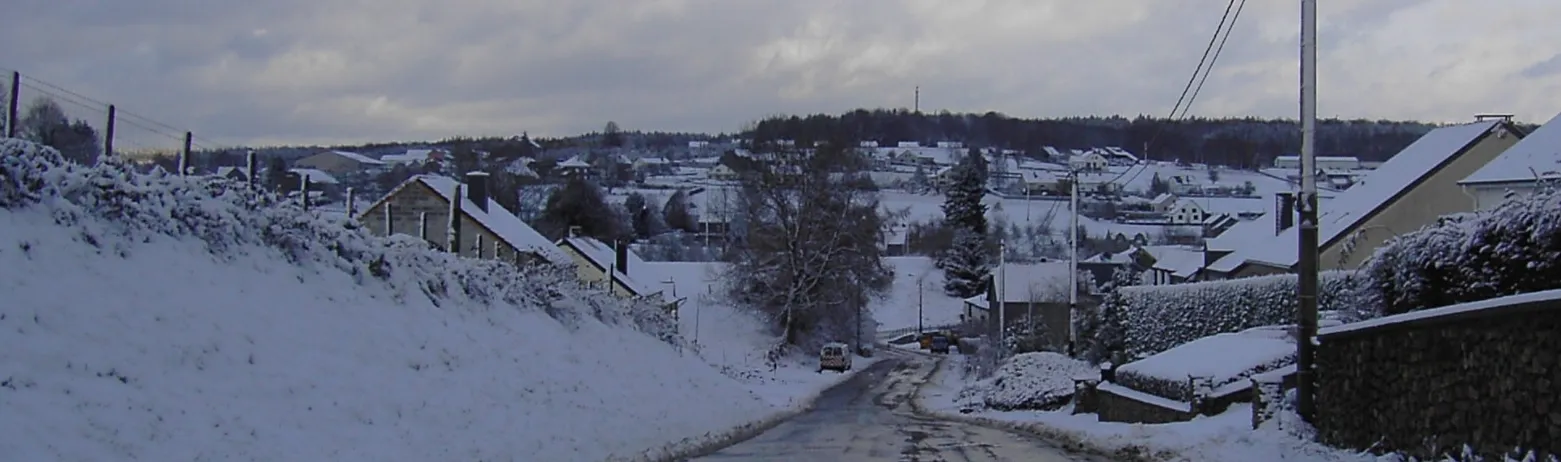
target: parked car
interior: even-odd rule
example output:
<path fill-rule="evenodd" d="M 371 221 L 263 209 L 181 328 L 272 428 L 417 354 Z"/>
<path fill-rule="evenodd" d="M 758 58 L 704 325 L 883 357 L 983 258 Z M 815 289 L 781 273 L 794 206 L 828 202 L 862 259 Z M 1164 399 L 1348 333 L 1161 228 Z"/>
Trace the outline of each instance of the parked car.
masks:
<path fill-rule="evenodd" d="M 828 369 L 835 370 L 842 373 L 851 369 L 852 365 L 852 356 L 849 348 L 845 343 L 833 342 L 823 346 L 820 352 L 818 373 Z"/>
<path fill-rule="evenodd" d="M 931 340 L 930 351 L 933 353 L 942 353 L 946 354 L 950 352 L 951 340 L 948 336 L 940 334 L 938 335 L 934 335 Z"/>

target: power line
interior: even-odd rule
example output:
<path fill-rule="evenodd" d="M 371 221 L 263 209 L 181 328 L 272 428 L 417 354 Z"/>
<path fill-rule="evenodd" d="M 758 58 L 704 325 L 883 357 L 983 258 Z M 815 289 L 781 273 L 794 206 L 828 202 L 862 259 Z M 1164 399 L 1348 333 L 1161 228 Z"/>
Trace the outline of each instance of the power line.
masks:
<path fill-rule="evenodd" d="M 59 99 L 67 99 L 63 96 L 54 92 L 58 92 L 78 98 L 74 103 L 95 111 L 103 108 L 93 108 L 80 100 L 106 108 L 109 103 L 89 97 L 45 80 L 23 73 L 23 86 L 31 88 Z M 174 135 L 146 126 L 151 124 L 176 133 L 191 132 L 143 115 L 116 107 L 117 122 L 124 122 L 130 125 L 150 131 L 172 137 L 179 141 L 183 141 L 183 135 Z M 202 137 L 196 136 L 192 133 L 192 148 L 197 145 L 194 141 L 198 140 L 215 146 L 223 144 Z M 29 81 L 53 90 L 52 91 L 30 85 Z M 0 71 L 11 72 L 15 71 L 0 67 Z M 140 120 L 140 124 L 130 121 L 129 119 Z M 215 150 L 202 145 L 201 149 Z"/>
<path fill-rule="evenodd" d="M 1199 62 L 1192 75 L 1189 79 L 1171 112 L 1171 118 L 1175 118 L 1177 111 L 1193 86 L 1194 81 L 1198 79 L 1199 73 L 1204 69 L 1204 65 L 1210 56 L 1210 52 L 1215 46 L 1216 41 L 1220 36 L 1221 30 L 1225 28 L 1226 23 L 1237 0 L 1229 0 L 1222 16 L 1201 57 Z"/>
<path fill-rule="evenodd" d="M 1178 111 L 1182 108 L 1182 104 L 1201 72 L 1223 30 L 1232 10 L 1235 6 L 1237 0 L 1229 0 L 1220 21 L 1212 35 L 1198 64 L 1170 113 L 1167 122 L 1176 121 Z M 1163 124 L 1156 124 L 1156 129 L 1150 140 L 1146 145 L 1146 152 L 1149 146 L 1153 146 L 1164 129 Z"/>
<path fill-rule="evenodd" d="M 1229 37 L 1234 26 L 1238 20 L 1247 0 L 1241 0 L 1230 20 L 1229 25 L 1225 27 L 1224 34 L 1213 54 L 1202 76 L 1187 103 L 1182 109 L 1182 118 L 1186 117 L 1193 103 L 1196 99 L 1208 78 Z"/>

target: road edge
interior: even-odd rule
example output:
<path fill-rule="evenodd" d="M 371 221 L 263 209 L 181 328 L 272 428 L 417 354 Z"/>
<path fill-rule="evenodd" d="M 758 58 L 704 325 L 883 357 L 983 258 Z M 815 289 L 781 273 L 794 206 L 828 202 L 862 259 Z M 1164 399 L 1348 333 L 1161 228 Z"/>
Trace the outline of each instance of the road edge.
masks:
<path fill-rule="evenodd" d="M 918 382 L 910 402 L 912 411 L 920 416 L 969 424 L 1036 437 L 1052 443 L 1065 452 L 1095 457 L 1102 457 L 1117 461 L 1138 462 L 1164 462 L 1176 459 L 1176 454 L 1166 451 L 1155 451 L 1141 445 L 1131 444 L 1112 450 L 1090 443 L 1078 434 L 1039 423 L 1025 423 L 936 411 L 926 408 L 922 402 L 923 389 L 938 373 L 942 372 L 946 362 L 945 358 L 937 358 L 933 369 Z"/>
<path fill-rule="evenodd" d="M 648 449 L 637 455 L 628 458 L 610 457 L 606 462 L 679 462 L 710 455 L 754 438 L 797 416 L 813 410 L 818 399 L 830 390 L 846 384 L 858 375 L 884 362 L 879 360 L 868 366 L 851 373 L 849 377 L 835 384 L 818 391 L 805 399 L 800 405 L 779 412 L 720 432 L 709 432 L 700 436 L 690 437 L 655 448 Z"/>

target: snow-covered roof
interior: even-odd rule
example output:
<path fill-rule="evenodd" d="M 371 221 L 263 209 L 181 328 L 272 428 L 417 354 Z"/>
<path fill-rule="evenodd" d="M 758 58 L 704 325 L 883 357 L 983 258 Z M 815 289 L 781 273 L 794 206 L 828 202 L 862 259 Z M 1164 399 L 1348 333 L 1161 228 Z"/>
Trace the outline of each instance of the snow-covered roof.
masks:
<path fill-rule="evenodd" d="M 1540 178 L 1561 176 L 1561 114 L 1558 114 L 1481 168 L 1462 180 L 1460 184 L 1494 183 L 1501 182 L 1530 182 Z"/>
<path fill-rule="evenodd" d="M 627 260 L 627 269 L 616 267 L 616 250 L 610 246 L 594 238 L 577 236 L 562 239 L 558 242 L 558 246 L 567 246 L 573 249 L 605 273 L 611 271 L 614 280 L 625 287 L 636 296 L 654 295 L 656 292 L 636 278 L 633 274 L 643 274 L 646 268 L 645 263 L 636 253 L 631 250 L 625 249 Z"/>
<path fill-rule="evenodd" d="M 1173 203 L 1177 198 L 1176 196 L 1169 193 L 1161 193 L 1150 201 L 1152 203 L 1158 205 L 1164 205 L 1168 203 Z"/>
<path fill-rule="evenodd" d="M 642 157 L 638 159 L 637 158 L 636 162 L 647 165 L 662 165 L 670 163 L 670 161 L 663 157 Z"/>
<path fill-rule="evenodd" d="M 591 168 L 590 164 L 581 159 L 580 156 L 574 156 L 556 165 L 559 168 Z"/>
<path fill-rule="evenodd" d="M 327 184 L 339 184 L 339 181 L 327 173 L 316 169 L 300 168 L 293 168 L 288 171 L 301 175 L 306 178 L 308 182 L 312 183 Z"/>
<path fill-rule="evenodd" d="M 1059 180 L 1058 176 L 1052 172 L 1040 170 L 1026 170 L 1022 172 L 1022 176 L 1026 182 L 1037 183 L 1054 183 Z"/>
<path fill-rule="evenodd" d="M 1062 152 L 1056 148 L 1052 146 L 1043 146 L 1042 148 L 1048 155 L 1050 157 L 1054 158 L 1062 156 Z"/>
<path fill-rule="evenodd" d="M 247 176 L 247 168 L 228 166 L 217 167 L 216 175 L 220 177 L 227 177 L 234 173 L 238 173 L 241 176 Z"/>
<path fill-rule="evenodd" d="M 1157 246 L 1147 246 L 1143 249 L 1150 254 L 1155 260 L 1153 268 L 1158 270 L 1170 272 L 1178 277 L 1189 277 L 1203 266 L 1203 254 L 1200 248 L 1189 246 L 1167 245 L 1159 245 Z"/>
<path fill-rule="evenodd" d="M 1373 213 L 1385 206 L 1402 192 L 1462 152 L 1472 143 L 1502 122 L 1492 120 L 1436 128 L 1425 134 L 1375 170 L 1365 175 L 1350 189 L 1340 192 L 1332 199 L 1319 206 L 1319 243 L 1325 246 L 1356 226 Z M 1296 264 L 1299 226 L 1293 226 L 1275 235 L 1272 224 L 1260 221 L 1241 223 L 1216 238 L 1208 240 L 1211 249 L 1236 251 L 1218 261 L 1210 269 L 1228 272 L 1248 260 L 1287 268 Z"/>
<path fill-rule="evenodd" d="M 371 158 L 357 153 L 346 151 L 334 150 L 329 152 L 364 164 L 383 165 L 386 163 L 378 159 Z"/>
<path fill-rule="evenodd" d="M 478 208 L 476 204 L 462 194 L 462 211 L 511 246 L 521 251 L 535 253 L 556 264 L 565 265 L 570 264 L 571 258 L 550 241 L 490 197 L 487 211 Z M 455 186 L 461 183 L 449 177 L 427 174 L 415 176 L 407 182 L 418 181 L 435 191 L 447 201 L 451 200 Z"/>
<path fill-rule="evenodd" d="M 380 160 L 393 163 L 404 163 L 425 162 L 430 160 L 431 155 L 436 151 L 433 149 L 408 149 L 402 154 L 390 154 L 382 156 Z"/>

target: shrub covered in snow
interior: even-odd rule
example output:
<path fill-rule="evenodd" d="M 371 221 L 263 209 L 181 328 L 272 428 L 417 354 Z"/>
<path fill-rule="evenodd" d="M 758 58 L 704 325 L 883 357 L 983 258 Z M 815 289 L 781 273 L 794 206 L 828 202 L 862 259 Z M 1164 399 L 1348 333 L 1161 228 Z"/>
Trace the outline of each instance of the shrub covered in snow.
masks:
<path fill-rule="evenodd" d="M 1098 377 L 1098 371 L 1087 363 L 1053 352 L 1036 352 L 1016 355 L 1006 361 L 993 377 L 972 383 L 961 391 L 957 400 L 960 404 L 1006 411 L 1015 410 L 1055 410 L 1067 403 L 1074 394 L 1074 377 Z"/>
<path fill-rule="evenodd" d="M 216 258 L 233 258 L 246 244 L 261 244 L 279 249 L 294 265 L 332 267 L 353 275 L 360 285 L 376 280 L 394 287 L 416 287 L 419 291 L 399 296 L 426 296 L 435 303 L 455 296 L 483 304 L 541 308 L 553 317 L 566 322 L 587 315 L 611 324 L 628 323 L 671 344 L 679 345 L 675 322 L 663 311 L 648 302 L 625 302 L 599 291 L 581 290 L 572 270 L 549 265 L 517 267 L 503 262 L 467 259 L 431 250 L 417 238 L 373 236 L 351 221 L 332 220 L 304 210 L 274 194 L 253 189 L 244 183 L 213 176 L 182 177 L 157 171 L 143 175 L 112 156 L 91 167 L 69 162 L 54 149 L 17 139 L 0 139 L 0 208 L 46 207 L 60 226 L 82 226 L 78 240 L 96 246 L 102 241 L 116 247 L 101 250 L 123 256 L 132 250 L 119 242 L 149 241 L 155 236 L 191 236 L 201 241 Z M 120 227 L 86 226 L 92 217 L 110 220 Z M 102 239 L 113 233 L 128 239 Z"/>
<path fill-rule="evenodd" d="M 1517 294 L 1561 288 L 1561 193 L 1551 184 L 1528 196 L 1514 197 L 1493 210 L 1446 216 L 1429 226 L 1391 239 L 1376 251 L 1365 267 L 1372 275 L 1387 314 L 1395 314 Z"/>
<path fill-rule="evenodd" d="M 1131 357 L 1145 357 L 1203 337 L 1269 325 L 1294 324 L 1298 305 L 1296 275 L 1284 274 L 1239 279 L 1167 285 L 1124 287 L 1113 297 L 1108 297 L 1102 310 L 1121 310 L 1120 316 L 1101 316 L 1121 323 L 1125 351 Z M 1345 319 L 1375 317 L 1378 311 L 1366 274 L 1354 271 L 1327 271 L 1319 277 L 1319 310 L 1348 313 Z M 1102 327 L 1098 332 L 1113 334 L 1119 331 Z"/>

